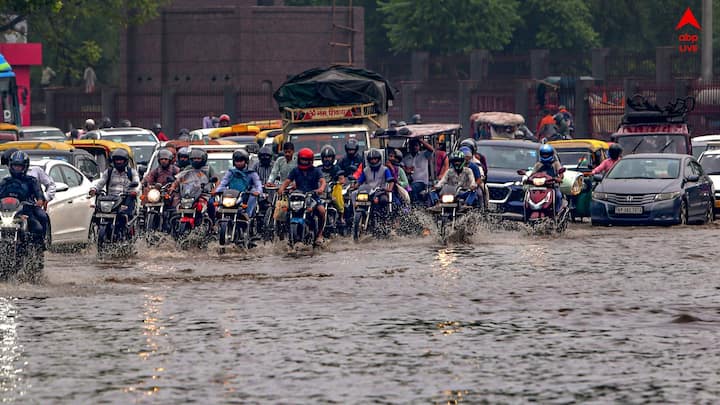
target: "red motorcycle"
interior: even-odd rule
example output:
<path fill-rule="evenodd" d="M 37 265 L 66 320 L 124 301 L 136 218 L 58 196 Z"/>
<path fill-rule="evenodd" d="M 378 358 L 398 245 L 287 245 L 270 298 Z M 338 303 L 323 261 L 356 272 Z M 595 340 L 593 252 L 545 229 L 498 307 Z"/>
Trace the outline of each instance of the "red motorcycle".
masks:
<path fill-rule="evenodd" d="M 556 188 L 560 186 L 556 179 L 543 172 L 532 173 L 524 182 L 525 186 L 524 209 L 524 222 L 530 226 L 535 227 L 540 224 L 549 224 L 559 233 L 564 231 L 567 227 L 569 216 L 569 210 L 567 204 L 563 203 L 560 210 L 556 210 Z M 525 176 L 526 172 L 523 170 L 518 170 L 518 174 Z M 563 167 L 558 174 L 563 174 L 565 170 Z"/>

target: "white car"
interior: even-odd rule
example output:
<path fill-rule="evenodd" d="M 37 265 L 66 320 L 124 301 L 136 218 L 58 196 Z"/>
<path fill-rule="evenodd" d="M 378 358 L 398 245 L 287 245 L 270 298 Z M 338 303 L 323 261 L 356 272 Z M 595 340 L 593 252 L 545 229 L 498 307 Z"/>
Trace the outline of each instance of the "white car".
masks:
<path fill-rule="evenodd" d="M 26 126 L 20 128 L 19 136 L 20 140 L 47 140 L 63 142 L 67 139 L 64 133 L 59 129 L 55 127 L 41 126 Z"/>
<path fill-rule="evenodd" d="M 124 127 L 122 128 L 108 128 L 91 131 L 84 135 L 83 138 L 98 139 L 103 139 L 125 144 L 131 147 L 133 151 L 133 157 L 136 164 L 147 164 L 151 156 L 160 143 L 156 135 L 151 131 L 147 129 L 134 127 Z"/>
<path fill-rule="evenodd" d="M 88 197 L 91 181 L 73 166 L 63 161 L 52 159 L 31 160 L 30 165 L 41 167 L 56 183 L 56 194 L 54 199 L 48 203 L 47 211 L 50 219 L 51 245 L 70 244 L 87 244 L 89 240 L 90 224 L 94 210 L 92 206 L 94 203 L 93 199 Z M 0 178 L 4 178 L 8 173 L 7 167 L 3 166 L 0 170 Z"/>
<path fill-rule="evenodd" d="M 703 152 L 698 161 L 702 167 L 704 172 L 709 176 L 713 184 L 713 191 L 715 199 L 715 211 L 720 213 L 720 149 L 711 149 Z"/>
<path fill-rule="evenodd" d="M 691 142 L 692 146 L 693 156 L 698 159 L 703 152 L 710 149 L 714 149 L 717 147 L 709 147 L 713 144 L 717 145 L 718 142 L 720 142 L 720 135 L 704 135 L 692 138 Z"/>

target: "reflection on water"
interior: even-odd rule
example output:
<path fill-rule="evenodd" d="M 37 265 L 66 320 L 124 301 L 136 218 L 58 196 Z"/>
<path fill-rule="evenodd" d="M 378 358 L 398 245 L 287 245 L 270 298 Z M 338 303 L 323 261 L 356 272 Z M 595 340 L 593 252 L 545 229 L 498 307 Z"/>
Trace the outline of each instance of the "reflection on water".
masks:
<path fill-rule="evenodd" d="M 25 395 L 25 388 L 23 385 L 23 373 L 22 364 L 20 364 L 23 348 L 20 344 L 18 339 L 17 322 L 17 308 L 12 298 L 0 297 L 0 399 L 4 402 L 12 402 Z"/>
<path fill-rule="evenodd" d="M 161 346 L 164 327 L 161 322 L 162 318 L 161 310 L 165 298 L 161 295 L 144 294 L 143 311 L 143 327 L 142 333 L 145 338 L 145 347 L 138 352 L 138 356 L 141 360 L 150 374 L 150 378 L 145 380 L 141 380 L 138 384 L 124 388 L 124 392 L 139 392 L 147 396 L 152 396 L 160 391 L 158 381 L 165 370 L 161 358 L 157 355 L 164 350 Z"/>

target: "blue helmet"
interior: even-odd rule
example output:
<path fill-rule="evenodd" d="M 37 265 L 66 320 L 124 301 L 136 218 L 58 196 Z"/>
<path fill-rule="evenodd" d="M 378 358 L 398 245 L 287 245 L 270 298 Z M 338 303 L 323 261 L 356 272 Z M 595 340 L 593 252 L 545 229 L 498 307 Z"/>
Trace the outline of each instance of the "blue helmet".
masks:
<path fill-rule="evenodd" d="M 555 155 L 554 157 L 555 152 L 553 147 L 547 144 L 540 146 L 539 153 L 539 161 L 544 164 L 550 164 L 554 161 Z"/>

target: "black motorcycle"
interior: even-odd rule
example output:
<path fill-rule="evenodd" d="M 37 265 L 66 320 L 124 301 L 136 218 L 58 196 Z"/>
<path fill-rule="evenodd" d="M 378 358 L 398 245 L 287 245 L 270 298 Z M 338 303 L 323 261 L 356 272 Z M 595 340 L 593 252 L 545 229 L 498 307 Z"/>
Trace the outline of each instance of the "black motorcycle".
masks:
<path fill-rule="evenodd" d="M 256 218 L 256 233 L 261 236 L 264 241 L 268 242 L 273 240 L 276 234 L 278 225 L 275 220 L 274 215 L 275 208 L 278 198 L 277 192 L 278 188 L 277 186 L 273 187 L 264 186 L 264 194 L 258 198 L 258 212 Z"/>
<path fill-rule="evenodd" d="M 22 273 L 32 281 L 36 281 L 44 268 L 44 251 L 42 247 L 42 236 L 35 236 L 29 231 L 27 216 L 21 214 L 25 206 L 32 206 L 33 204 L 21 201 L 13 197 L 0 198 L 0 278 L 5 279 L 9 276 Z"/>
<path fill-rule="evenodd" d="M 145 236 L 148 243 L 153 244 L 157 242 L 159 238 L 158 233 L 169 233 L 171 229 L 170 220 L 174 211 L 172 193 L 168 191 L 172 184 L 172 181 L 164 185 L 157 184 L 150 188 L 144 197 L 145 203 L 143 207 L 142 224 L 141 228 L 145 232 Z"/>
<path fill-rule="evenodd" d="M 390 224 L 393 212 L 392 201 L 392 194 L 381 188 L 377 187 L 372 189 L 362 186 L 357 190 L 354 207 L 353 232 L 353 240 L 358 241 L 362 235 L 370 232 L 375 238 L 384 238 L 389 236 L 390 230 Z M 387 201 L 382 197 L 386 197 Z"/>
<path fill-rule="evenodd" d="M 319 224 L 317 217 L 314 212 L 317 205 L 314 192 L 304 193 L 300 191 L 292 191 L 288 197 L 288 210 L 287 229 L 289 246 L 293 248 L 296 244 L 301 243 L 310 246 L 314 245 Z"/>
<path fill-rule="evenodd" d="M 460 218 L 468 209 L 465 205 L 465 201 L 462 197 L 467 190 L 456 187 L 444 185 L 438 194 L 439 200 L 439 204 L 431 208 L 431 212 L 433 213 L 437 227 L 440 240 L 443 244 L 447 243 L 448 236 L 453 234 L 457 228 L 457 223 Z"/>
<path fill-rule="evenodd" d="M 119 253 L 125 250 L 132 250 L 135 234 L 135 228 L 137 217 L 135 215 L 131 218 L 126 214 L 119 212 L 127 208 L 124 204 L 126 198 L 132 196 L 132 193 L 124 193 L 117 195 L 109 195 L 104 191 L 99 191 L 96 196 L 95 209 L 92 219 L 95 229 L 97 252 L 100 255 L 112 250 Z M 131 183 L 130 188 L 136 188 L 138 183 Z M 120 218 L 122 220 L 123 226 L 119 223 Z"/>
<path fill-rule="evenodd" d="M 220 206 L 218 210 L 218 240 L 221 247 L 233 244 L 244 249 L 247 249 L 253 246 L 252 241 L 255 237 L 256 228 L 255 219 L 255 212 L 246 212 L 247 208 L 247 204 L 243 203 L 244 199 L 244 193 L 240 193 L 238 190 L 226 189 L 220 197 Z"/>

